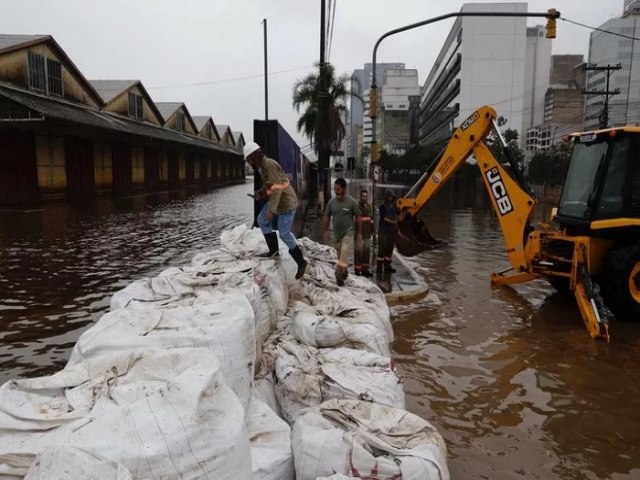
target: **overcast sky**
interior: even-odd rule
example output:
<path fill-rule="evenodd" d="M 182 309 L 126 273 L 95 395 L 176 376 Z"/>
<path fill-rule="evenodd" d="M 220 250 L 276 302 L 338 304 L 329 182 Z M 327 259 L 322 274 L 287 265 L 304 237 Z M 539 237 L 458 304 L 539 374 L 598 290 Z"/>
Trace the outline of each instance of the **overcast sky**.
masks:
<path fill-rule="evenodd" d="M 277 118 L 301 146 L 309 142 L 295 131 L 296 114 L 291 105 L 292 84 L 308 72 L 319 57 L 319 30 L 320 0 L 24 0 L 16 1 L 0 0 L 0 33 L 27 34 L 52 34 L 88 79 L 141 79 L 155 101 L 184 101 L 193 115 L 211 115 L 216 123 L 231 125 L 232 129 L 243 131 L 247 141 L 252 139 L 253 118 L 264 118 L 263 77 L 231 81 L 227 79 L 259 75 L 263 72 L 263 54 L 262 19 L 267 17 L 269 29 L 269 71 L 274 72 L 269 79 L 269 118 Z M 370 61 L 373 46 L 377 38 L 388 30 L 446 13 L 458 11 L 464 2 L 455 0 L 337 0 L 330 60 L 340 72 L 348 73 Z M 418 68 L 421 84 L 429 71 L 454 21 L 446 20 L 386 39 L 379 51 L 378 62 L 404 62 L 408 68 Z M 528 2 L 530 12 L 556 8 L 568 19 L 595 26 L 621 14 L 624 0 L 533 0 Z M 557 38 L 553 46 L 553 54 L 574 53 L 588 54 L 589 30 L 558 20 Z M 544 19 L 531 19 L 528 24 L 544 23 Z M 222 82 L 198 86 L 184 86 L 199 83 Z"/>

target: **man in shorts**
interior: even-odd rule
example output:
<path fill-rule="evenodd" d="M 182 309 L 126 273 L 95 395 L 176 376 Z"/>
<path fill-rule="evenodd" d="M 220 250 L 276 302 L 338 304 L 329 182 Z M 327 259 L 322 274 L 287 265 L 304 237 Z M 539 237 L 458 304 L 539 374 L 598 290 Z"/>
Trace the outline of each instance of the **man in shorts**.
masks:
<path fill-rule="evenodd" d="M 347 194 L 346 181 L 342 178 L 337 178 L 334 184 L 335 197 L 331 198 L 326 207 L 322 226 L 323 238 L 326 243 L 328 240 L 328 230 L 330 221 L 333 227 L 334 245 L 338 255 L 338 262 L 336 268 L 336 281 L 339 286 L 343 286 L 345 281 L 348 276 L 348 257 L 354 241 L 354 237 L 360 231 L 355 229 L 357 224 L 359 228 L 360 221 L 360 208 L 356 200 Z"/>

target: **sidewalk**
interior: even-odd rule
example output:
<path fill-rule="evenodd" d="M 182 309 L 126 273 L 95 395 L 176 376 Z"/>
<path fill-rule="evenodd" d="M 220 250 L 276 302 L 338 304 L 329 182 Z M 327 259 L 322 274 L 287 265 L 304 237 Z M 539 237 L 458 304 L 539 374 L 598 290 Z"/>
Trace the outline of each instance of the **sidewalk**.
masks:
<path fill-rule="evenodd" d="M 370 279 L 375 282 L 385 294 L 385 297 L 388 303 L 399 303 L 412 301 L 423 297 L 428 293 L 429 289 L 427 285 L 421 277 L 407 263 L 403 258 L 394 252 L 393 259 L 393 267 L 398 271 L 391 275 L 387 275 L 379 276 L 375 275 Z M 299 237 L 307 237 L 314 241 L 322 243 L 322 235 L 321 228 L 322 218 L 318 217 L 313 204 L 308 210 L 304 220 L 299 224 L 295 230 Z M 353 251 L 350 254 L 350 275 L 354 275 L 353 270 Z M 372 271 L 375 271 L 375 265 L 372 265 Z M 375 257 L 375 251 L 371 252 Z"/>

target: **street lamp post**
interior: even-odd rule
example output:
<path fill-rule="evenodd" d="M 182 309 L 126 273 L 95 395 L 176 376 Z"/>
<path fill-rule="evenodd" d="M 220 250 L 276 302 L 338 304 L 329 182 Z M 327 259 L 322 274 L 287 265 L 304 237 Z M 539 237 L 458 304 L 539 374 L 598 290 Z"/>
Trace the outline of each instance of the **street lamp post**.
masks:
<path fill-rule="evenodd" d="M 555 38 L 556 20 L 561 16 L 560 12 L 555 9 L 550 9 L 546 12 L 534 12 L 530 13 L 524 12 L 454 12 L 435 17 L 389 31 L 379 37 L 374 46 L 372 58 L 372 81 L 370 91 L 370 104 L 369 111 L 372 122 L 371 156 L 372 172 L 377 164 L 379 159 L 379 150 L 377 150 L 376 125 L 377 112 L 374 112 L 372 107 L 377 107 L 377 100 L 379 95 L 377 91 L 377 51 L 380 44 L 387 37 L 406 31 L 450 18 L 457 17 L 534 17 L 547 18 L 547 38 Z M 377 236 L 377 229 L 375 203 L 375 179 L 372 173 L 372 204 L 374 228 L 373 238 L 375 245 Z"/>

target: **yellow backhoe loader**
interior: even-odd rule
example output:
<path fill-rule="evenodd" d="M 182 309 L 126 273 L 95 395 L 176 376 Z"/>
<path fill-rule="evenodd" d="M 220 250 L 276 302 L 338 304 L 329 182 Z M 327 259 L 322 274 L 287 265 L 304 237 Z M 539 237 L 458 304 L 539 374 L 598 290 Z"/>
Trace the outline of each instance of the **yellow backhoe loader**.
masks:
<path fill-rule="evenodd" d="M 455 130 L 447 146 L 422 177 L 397 204 L 399 212 L 399 232 L 396 247 L 401 254 L 411 256 L 443 244 L 431 236 L 419 214 L 439 190 L 470 157 L 474 157 L 500 223 L 511 268 L 491 274 L 491 281 L 498 285 L 510 285 L 544 277 L 559 290 L 573 291 L 589 336 L 609 340 L 609 320 L 614 314 L 617 319 L 640 320 L 640 127 L 615 128 L 569 135 L 566 140 L 573 142 L 572 154 L 559 205 L 552 213 L 552 222 L 532 226 L 532 215 L 537 203 L 518 166 L 509 158 L 501 163 L 493 155 L 486 142 L 487 137 L 493 133 L 506 146 L 496 123 L 496 112 L 492 107 L 485 106 L 478 109 Z"/>

